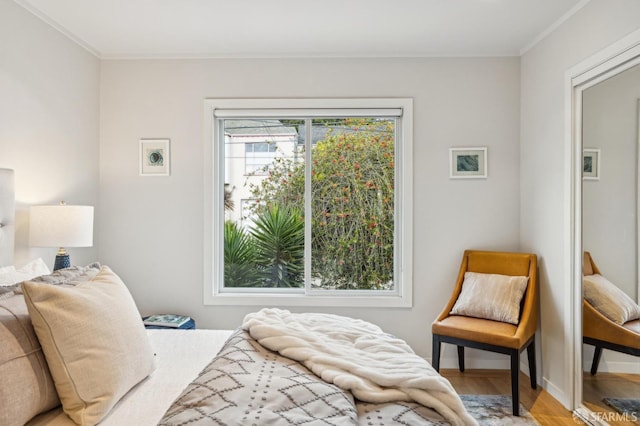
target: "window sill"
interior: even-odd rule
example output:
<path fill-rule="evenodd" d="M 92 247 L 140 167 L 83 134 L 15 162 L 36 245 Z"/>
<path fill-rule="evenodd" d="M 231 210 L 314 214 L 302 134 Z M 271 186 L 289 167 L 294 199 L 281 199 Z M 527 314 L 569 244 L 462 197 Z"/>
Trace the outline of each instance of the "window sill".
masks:
<path fill-rule="evenodd" d="M 412 299 L 407 296 L 390 295 L 368 296 L 339 295 L 325 296 L 312 296 L 303 294 L 247 293 L 243 294 L 219 293 L 217 294 L 204 294 L 204 304 L 218 306 L 266 306 L 270 305 L 287 306 L 340 307 L 371 307 L 380 308 L 384 307 L 395 308 L 412 308 Z"/>

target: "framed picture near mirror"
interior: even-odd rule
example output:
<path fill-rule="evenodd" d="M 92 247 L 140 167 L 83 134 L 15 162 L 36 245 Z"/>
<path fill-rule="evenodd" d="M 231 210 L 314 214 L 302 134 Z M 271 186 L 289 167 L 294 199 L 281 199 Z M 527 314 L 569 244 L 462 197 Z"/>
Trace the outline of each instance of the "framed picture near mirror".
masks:
<path fill-rule="evenodd" d="M 583 151 L 583 179 L 588 180 L 598 180 L 600 177 L 600 149 L 586 149 L 586 147 Z"/>
<path fill-rule="evenodd" d="M 487 178 L 487 147 L 472 147 L 470 148 L 450 148 L 450 178 L 454 179 L 465 178 Z"/>

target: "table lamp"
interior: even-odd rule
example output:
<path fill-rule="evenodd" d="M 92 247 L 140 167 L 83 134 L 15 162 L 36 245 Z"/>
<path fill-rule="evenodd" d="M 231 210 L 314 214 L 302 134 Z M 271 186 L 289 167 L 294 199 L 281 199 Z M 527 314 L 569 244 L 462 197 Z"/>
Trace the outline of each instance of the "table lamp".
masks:
<path fill-rule="evenodd" d="M 58 247 L 59 249 L 55 258 L 54 271 L 71 266 L 69 254 L 64 247 L 90 247 L 93 243 L 93 220 L 94 206 L 68 205 L 62 202 L 58 205 L 31 206 L 30 211 L 30 232 L 29 236 L 30 246 L 37 247 Z"/>

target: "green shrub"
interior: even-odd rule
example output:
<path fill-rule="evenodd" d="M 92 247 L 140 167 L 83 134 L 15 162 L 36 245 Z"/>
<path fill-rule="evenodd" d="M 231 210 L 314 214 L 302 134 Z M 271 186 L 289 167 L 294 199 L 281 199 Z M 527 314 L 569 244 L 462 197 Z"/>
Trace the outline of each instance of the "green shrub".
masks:
<path fill-rule="evenodd" d="M 387 289 L 392 285 L 394 260 L 394 134 L 392 121 L 373 121 L 365 119 L 349 119 L 344 122 L 352 126 L 348 129 L 339 131 L 330 128 L 322 141 L 318 141 L 312 152 L 311 204 L 312 208 L 312 274 L 314 286 L 329 289 Z M 257 215 L 276 206 L 288 206 L 304 212 L 305 172 L 303 163 L 290 159 L 278 158 L 269 170 L 269 176 L 251 189 L 254 197 L 261 201 L 256 210 Z M 286 264 L 293 266 L 293 257 Z M 276 268 L 277 273 L 285 273 Z"/>
<path fill-rule="evenodd" d="M 226 221 L 224 228 L 224 276 L 225 286 L 230 287 L 255 287 L 261 285 L 261 276 L 260 272 L 257 268 L 257 254 L 255 245 L 251 236 L 247 234 L 235 224 L 230 221 Z"/>
<path fill-rule="evenodd" d="M 297 209 L 284 207 L 274 204 L 262 210 L 254 222 L 254 226 L 250 231 L 256 250 L 256 259 L 261 271 L 264 287 L 304 287 L 304 219 Z"/>

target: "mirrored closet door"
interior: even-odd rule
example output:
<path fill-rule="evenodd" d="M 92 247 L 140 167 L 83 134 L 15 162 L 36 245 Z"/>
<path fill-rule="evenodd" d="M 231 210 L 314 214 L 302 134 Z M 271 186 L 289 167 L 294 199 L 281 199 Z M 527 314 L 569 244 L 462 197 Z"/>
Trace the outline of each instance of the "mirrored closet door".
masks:
<path fill-rule="evenodd" d="M 584 151 L 582 193 L 582 248 L 589 253 L 601 276 L 621 290 L 634 302 L 638 303 L 638 229 L 638 167 L 640 76 L 640 65 L 637 65 L 582 91 L 582 146 Z M 640 400 L 640 358 L 608 349 L 603 350 L 594 375 L 591 371 L 594 358 L 594 346 L 584 343 L 582 349 L 583 379 L 583 402 L 586 407 L 611 424 L 640 424 L 639 415 L 623 415 L 634 399 Z M 589 320 L 585 312 L 584 327 L 595 327 L 599 324 Z M 587 270 L 591 266 L 586 258 Z M 585 328 L 585 336 L 590 333 Z"/>

